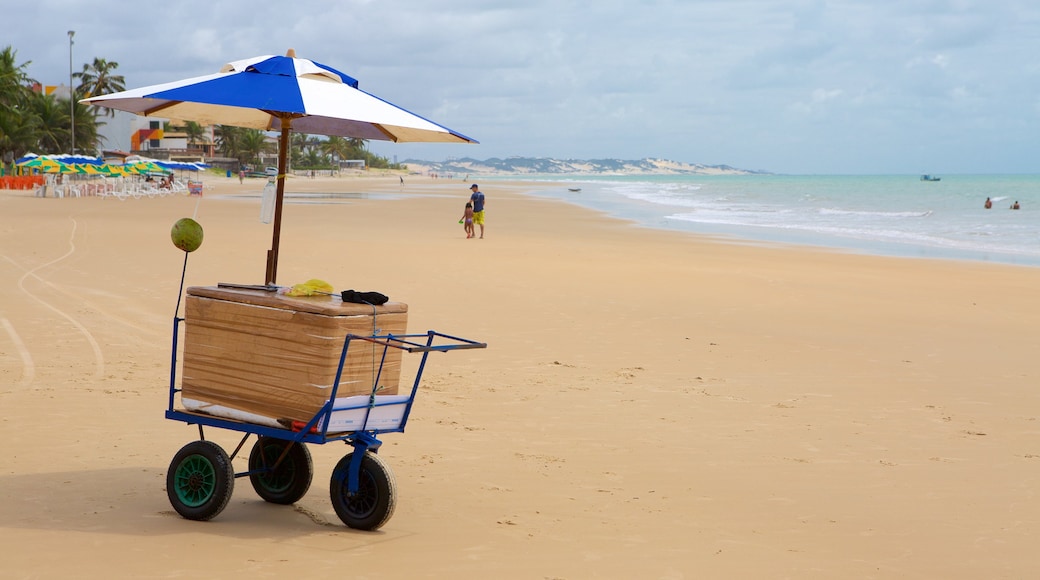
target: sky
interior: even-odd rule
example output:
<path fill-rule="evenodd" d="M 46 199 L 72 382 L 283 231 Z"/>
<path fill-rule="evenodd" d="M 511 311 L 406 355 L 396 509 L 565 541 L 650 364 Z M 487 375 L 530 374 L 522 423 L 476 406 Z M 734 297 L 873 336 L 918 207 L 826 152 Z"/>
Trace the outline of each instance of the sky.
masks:
<path fill-rule="evenodd" d="M 70 62 L 68 30 L 74 30 L 71 61 L 75 72 L 97 57 L 118 63 L 128 89 L 216 72 L 225 62 L 295 49 L 297 56 L 323 63 L 356 78 L 364 90 L 481 142 L 475 145 L 369 143 L 371 151 L 395 159 L 550 157 L 561 159 L 664 159 L 790 174 L 1040 173 L 1040 3 L 1035 0 L 594 0 L 293 0 L 173 0 L 106 7 L 80 0 L 38 0 L 25 15 L 12 18 L 8 7 L 0 47 L 12 46 L 31 77 L 45 84 L 68 84 Z"/>

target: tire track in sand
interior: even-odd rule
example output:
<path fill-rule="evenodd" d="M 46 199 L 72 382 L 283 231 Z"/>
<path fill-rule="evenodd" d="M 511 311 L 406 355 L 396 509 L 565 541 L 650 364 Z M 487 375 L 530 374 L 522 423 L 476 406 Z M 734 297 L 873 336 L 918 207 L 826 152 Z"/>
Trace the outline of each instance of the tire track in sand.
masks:
<path fill-rule="evenodd" d="M 27 296 L 66 320 L 83 335 L 93 351 L 95 363 L 94 379 L 101 379 L 104 373 L 104 361 L 101 349 L 97 341 L 86 327 L 67 313 L 32 293 L 25 288 L 25 280 L 31 277 L 46 283 L 36 272 L 66 259 L 75 253 L 76 249 L 74 238 L 77 230 L 78 224 L 74 218 L 70 218 L 72 222 L 72 230 L 69 237 L 69 251 L 57 258 L 27 271 L 18 281 L 18 289 Z M 22 267 L 5 254 L 4 258 L 13 264 Z"/>
<path fill-rule="evenodd" d="M 23 362 L 23 370 L 21 379 L 17 387 L 23 388 L 27 387 L 31 384 L 35 377 L 35 367 L 30 352 L 18 335 L 14 328 L 6 318 L 0 318 L 0 326 L 3 326 L 11 338 L 17 351 Z"/>

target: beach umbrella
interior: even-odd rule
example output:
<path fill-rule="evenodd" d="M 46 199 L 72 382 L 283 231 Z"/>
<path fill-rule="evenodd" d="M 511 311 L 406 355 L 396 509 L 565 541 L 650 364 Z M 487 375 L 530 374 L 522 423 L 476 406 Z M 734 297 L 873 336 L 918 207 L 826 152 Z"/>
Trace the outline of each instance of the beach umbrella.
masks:
<path fill-rule="evenodd" d="M 48 157 L 70 165 L 79 165 L 88 164 L 99 165 L 104 162 L 99 158 L 76 154 L 56 154 L 47 156 Z"/>
<path fill-rule="evenodd" d="M 70 165 L 75 171 L 77 173 L 89 175 L 103 175 L 105 174 L 100 165 L 89 163 L 76 163 Z"/>
<path fill-rule="evenodd" d="M 157 116 L 209 125 L 220 124 L 280 132 L 272 245 L 267 257 L 266 285 L 275 283 L 290 131 L 361 139 L 409 142 L 477 143 L 476 141 L 359 89 L 357 80 L 328 66 L 305 59 L 296 58 L 291 49 L 286 56 L 259 56 L 225 64 L 217 73 L 85 99 L 81 103 L 126 111 L 145 116 Z"/>
<path fill-rule="evenodd" d="M 122 165 L 103 164 L 96 167 L 99 173 L 108 177 L 123 177 L 131 174 Z"/>
<path fill-rule="evenodd" d="M 136 162 L 129 164 L 128 167 L 132 168 L 139 173 L 146 173 L 150 172 L 159 173 L 167 173 L 166 169 L 157 163 L 152 161 L 136 161 Z"/>
<path fill-rule="evenodd" d="M 77 171 L 72 166 L 52 158 L 44 156 L 37 156 L 17 165 L 20 167 L 35 169 L 41 173 L 74 173 Z"/>
<path fill-rule="evenodd" d="M 16 160 L 16 166 L 26 168 L 36 169 L 42 172 L 44 168 L 53 168 L 58 166 L 60 162 L 44 157 L 33 155 Z"/>

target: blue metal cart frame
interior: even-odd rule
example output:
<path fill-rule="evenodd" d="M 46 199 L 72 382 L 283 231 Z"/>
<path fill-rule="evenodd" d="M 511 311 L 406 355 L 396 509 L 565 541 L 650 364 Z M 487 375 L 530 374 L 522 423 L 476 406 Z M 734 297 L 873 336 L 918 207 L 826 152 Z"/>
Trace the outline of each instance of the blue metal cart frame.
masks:
<path fill-rule="evenodd" d="M 210 520 L 222 511 L 230 499 L 235 479 L 248 476 L 261 499 L 274 503 L 290 504 L 302 498 L 309 487 L 313 473 L 311 458 L 305 444 L 323 444 L 341 440 L 354 448 L 335 467 L 330 484 L 330 497 L 338 516 L 347 526 L 358 529 L 373 530 L 385 524 L 392 514 L 396 503 L 396 484 L 388 467 L 376 455 L 382 443 L 378 435 L 404 431 L 430 353 L 467 349 L 486 348 L 487 344 L 430 330 L 422 334 L 360 336 L 351 333 L 345 336 L 335 380 L 328 401 L 309 421 L 278 428 L 192 411 L 176 409 L 178 351 L 181 317 L 174 316 L 169 398 L 165 418 L 199 426 L 199 440 L 184 446 L 173 459 L 167 474 L 167 492 L 172 505 L 185 519 Z M 349 349 L 354 341 L 366 341 L 383 347 L 378 370 L 367 402 L 360 405 L 337 406 L 337 392 Z M 390 348 L 422 354 L 407 401 L 381 402 L 375 392 Z M 379 406 L 405 404 L 400 424 L 392 428 L 368 428 L 370 415 Z M 245 434 L 230 456 L 216 444 L 205 439 L 204 426 L 240 432 Z M 328 432 L 334 412 L 363 410 L 361 429 L 344 432 Z M 236 473 L 230 464 L 252 434 L 258 437 L 250 455 L 248 470 Z"/>

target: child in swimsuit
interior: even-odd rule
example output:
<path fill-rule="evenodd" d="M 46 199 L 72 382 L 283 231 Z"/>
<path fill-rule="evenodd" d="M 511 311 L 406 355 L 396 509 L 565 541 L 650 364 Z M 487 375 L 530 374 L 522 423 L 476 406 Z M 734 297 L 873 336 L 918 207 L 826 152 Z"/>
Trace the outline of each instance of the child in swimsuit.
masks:
<path fill-rule="evenodd" d="M 467 239 L 473 237 L 474 233 L 473 215 L 474 215 L 472 202 L 466 202 L 464 213 L 460 221 L 460 222 L 464 224 L 464 229 L 467 234 Z"/>

